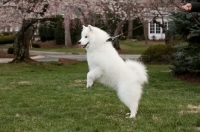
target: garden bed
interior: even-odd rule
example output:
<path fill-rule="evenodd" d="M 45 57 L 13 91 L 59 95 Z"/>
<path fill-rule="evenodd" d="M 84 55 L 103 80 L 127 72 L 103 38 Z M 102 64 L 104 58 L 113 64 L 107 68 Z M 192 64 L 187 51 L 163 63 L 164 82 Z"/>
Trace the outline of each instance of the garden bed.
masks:
<path fill-rule="evenodd" d="M 181 75 L 176 75 L 175 77 L 185 81 L 193 83 L 197 83 L 200 84 L 200 75 L 188 74 L 183 74 Z"/>

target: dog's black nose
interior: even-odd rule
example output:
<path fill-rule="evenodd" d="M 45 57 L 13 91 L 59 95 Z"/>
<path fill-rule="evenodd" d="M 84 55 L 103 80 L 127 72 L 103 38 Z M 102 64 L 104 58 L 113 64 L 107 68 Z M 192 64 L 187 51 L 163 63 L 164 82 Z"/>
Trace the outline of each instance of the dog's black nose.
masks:
<path fill-rule="evenodd" d="M 81 44 L 80 40 L 79 42 L 78 40 L 78 44 Z"/>

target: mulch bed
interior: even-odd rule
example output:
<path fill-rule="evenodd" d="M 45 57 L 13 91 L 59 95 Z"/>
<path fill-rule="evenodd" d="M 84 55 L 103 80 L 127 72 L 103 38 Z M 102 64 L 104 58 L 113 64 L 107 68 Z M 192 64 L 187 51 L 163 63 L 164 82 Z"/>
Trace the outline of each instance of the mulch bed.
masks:
<path fill-rule="evenodd" d="M 66 46 L 62 45 L 50 45 L 44 44 L 40 44 L 40 48 L 66 48 Z"/>
<path fill-rule="evenodd" d="M 12 54 L 0 53 L 0 58 L 13 58 L 15 56 Z"/>
<path fill-rule="evenodd" d="M 184 81 L 193 83 L 200 84 L 200 75 L 188 74 L 181 74 L 183 75 L 179 75 L 173 76 L 180 79 Z"/>
<path fill-rule="evenodd" d="M 123 50 L 121 49 L 116 51 L 120 54 L 125 54 L 130 53 L 130 50 Z"/>

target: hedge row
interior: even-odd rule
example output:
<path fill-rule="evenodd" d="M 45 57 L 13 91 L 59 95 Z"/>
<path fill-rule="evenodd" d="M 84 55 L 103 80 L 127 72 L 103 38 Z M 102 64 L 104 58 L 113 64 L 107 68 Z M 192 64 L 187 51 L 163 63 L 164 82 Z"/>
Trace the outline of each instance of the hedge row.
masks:
<path fill-rule="evenodd" d="M 14 43 L 14 36 L 0 36 L 0 44 L 5 44 Z"/>
<path fill-rule="evenodd" d="M 140 60 L 144 62 L 144 63 L 157 64 L 169 64 L 171 63 L 173 59 L 173 55 L 176 51 L 176 49 L 170 45 L 156 44 L 158 45 L 154 45 L 150 46 L 145 52 L 144 51 L 140 58 Z"/>

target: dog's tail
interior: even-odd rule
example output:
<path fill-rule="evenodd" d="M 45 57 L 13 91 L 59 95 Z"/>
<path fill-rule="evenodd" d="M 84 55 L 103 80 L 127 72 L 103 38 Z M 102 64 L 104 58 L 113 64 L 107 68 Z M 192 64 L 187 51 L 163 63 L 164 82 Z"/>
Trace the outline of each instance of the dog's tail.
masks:
<path fill-rule="evenodd" d="M 125 62 L 127 66 L 134 70 L 138 75 L 139 76 L 138 81 L 142 84 L 149 82 L 148 81 L 147 71 L 145 65 L 143 63 L 136 61 L 130 60 L 126 60 Z"/>

